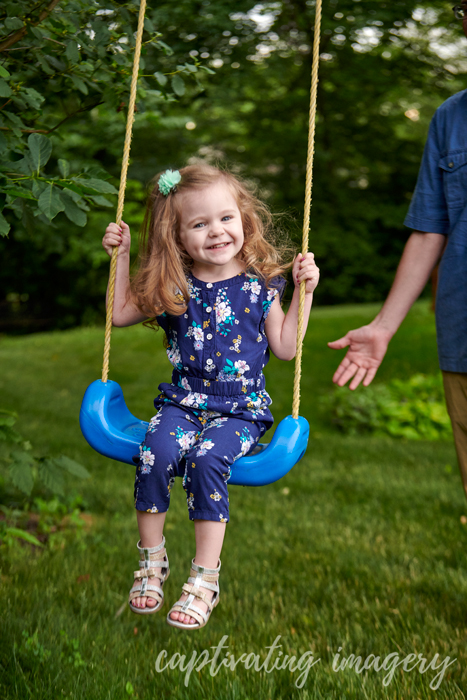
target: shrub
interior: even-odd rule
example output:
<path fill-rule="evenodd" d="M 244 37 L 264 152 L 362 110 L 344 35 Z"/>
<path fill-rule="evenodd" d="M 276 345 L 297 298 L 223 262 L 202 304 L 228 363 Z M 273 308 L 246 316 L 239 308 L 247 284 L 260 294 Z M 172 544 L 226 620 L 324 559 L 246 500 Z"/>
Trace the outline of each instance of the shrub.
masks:
<path fill-rule="evenodd" d="M 448 440 L 452 435 L 451 423 L 445 406 L 442 379 L 441 375 L 429 376 L 418 374 L 407 380 L 394 379 L 386 385 L 378 384 L 358 388 L 355 392 L 336 388 L 331 395 L 324 397 L 323 402 L 326 410 L 330 415 L 332 423 L 342 432 L 349 435 L 369 434 L 380 435 L 388 435 L 399 438 L 433 440 Z"/>

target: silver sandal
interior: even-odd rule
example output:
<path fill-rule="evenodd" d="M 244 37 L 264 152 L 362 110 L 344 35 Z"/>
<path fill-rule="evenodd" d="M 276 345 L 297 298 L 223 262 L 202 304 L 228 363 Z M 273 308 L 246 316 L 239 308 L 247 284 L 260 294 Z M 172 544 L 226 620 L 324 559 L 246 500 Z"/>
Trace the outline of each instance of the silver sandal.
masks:
<path fill-rule="evenodd" d="M 148 614 L 156 612 L 161 608 L 164 602 L 164 595 L 162 588 L 170 573 L 169 564 L 165 548 L 165 538 L 163 537 L 160 545 L 150 548 L 144 548 L 140 546 L 141 540 L 136 544 L 141 555 L 145 557 L 139 561 L 140 570 L 134 572 L 135 583 L 129 593 L 129 605 L 132 611 L 138 614 Z M 146 608 L 137 608 L 132 604 L 132 600 L 144 596 L 152 597 L 158 603 L 151 607 L 146 605 Z M 159 578 L 161 582 L 160 586 L 151 585 L 147 580 L 154 577 Z M 162 572 L 158 573 L 155 570 L 160 567 Z M 147 593 L 151 590 L 151 594 Z"/>
<path fill-rule="evenodd" d="M 187 583 L 183 584 L 183 592 L 190 594 L 185 601 L 179 601 L 173 605 L 167 617 L 167 622 L 169 625 L 183 629 L 200 629 L 206 625 L 213 610 L 219 602 L 219 585 L 218 581 L 221 564 L 220 559 L 217 569 L 211 569 L 195 564 L 193 558 L 191 567 L 190 576 Z M 198 621 L 191 624 L 170 618 L 171 612 L 186 613 Z M 208 606 L 208 610 L 204 612 L 193 604 L 196 597 L 201 600 Z M 203 587 L 215 592 L 212 600 L 209 600 L 206 594 L 199 587 Z"/>

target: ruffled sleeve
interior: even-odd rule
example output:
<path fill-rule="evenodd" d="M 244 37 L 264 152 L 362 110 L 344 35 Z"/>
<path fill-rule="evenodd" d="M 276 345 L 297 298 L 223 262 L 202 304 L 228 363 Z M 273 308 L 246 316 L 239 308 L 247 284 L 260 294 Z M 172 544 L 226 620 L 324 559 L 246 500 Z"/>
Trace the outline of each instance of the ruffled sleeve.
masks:
<path fill-rule="evenodd" d="M 272 304 L 276 296 L 279 295 L 279 300 L 282 301 L 286 285 L 286 281 L 282 276 L 277 276 L 270 281 L 269 290 L 264 283 L 263 286 L 263 296 L 262 300 L 263 310 L 260 326 L 260 332 L 264 334 L 264 327 L 266 319 L 269 314 Z"/>
<path fill-rule="evenodd" d="M 157 324 L 161 327 L 160 328 L 168 334 L 169 329 L 170 325 L 170 318 L 164 311 L 164 313 L 156 317 Z"/>

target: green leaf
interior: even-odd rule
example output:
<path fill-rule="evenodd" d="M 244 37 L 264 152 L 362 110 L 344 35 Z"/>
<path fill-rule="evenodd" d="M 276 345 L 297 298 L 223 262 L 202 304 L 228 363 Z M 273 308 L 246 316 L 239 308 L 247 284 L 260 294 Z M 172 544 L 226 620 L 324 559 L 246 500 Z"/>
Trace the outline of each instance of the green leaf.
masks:
<path fill-rule="evenodd" d="M 59 159 L 58 162 L 58 166 L 61 174 L 64 179 L 67 179 L 69 175 L 70 171 L 70 166 L 67 160 L 63 159 Z"/>
<path fill-rule="evenodd" d="M 160 40 L 159 39 L 157 43 L 164 49 L 164 50 L 167 55 L 173 55 L 174 52 L 173 49 L 164 42 Z"/>
<path fill-rule="evenodd" d="M 0 212 L 0 236 L 5 237 L 8 233 L 10 229 L 10 225 L 4 217 Z"/>
<path fill-rule="evenodd" d="M 45 32 L 40 27 L 36 27 L 29 25 L 28 29 L 32 32 L 34 36 L 40 40 L 45 36 Z"/>
<path fill-rule="evenodd" d="M 15 114 L 11 112 L 5 111 L 5 116 L 14 124 L 19 128 L 23 128 L 25 129 L 27 128 L 23 121 Z"/>
<path fill-rule="evenodd" d="M 73 475 L 83 479 L 86 479 L 90 477 L 90 473 L 88 471 L 84 466 L 77 462 L 64 455 L 60 455 L 59 457 L 54 458 L 55 464 L 61 467 Z"/>
<path fill-rule="evenodd" d="M 205 66 L 200 66 L 200 69 L 208 73 L 208 74 L 215 75 L 215 71 Z"/>
<path fill-rule="evenodd" d="M 12 91 L 10 87 L 4 80 L 0 78 L 0 97 L 9 97 L 12 95 Z"/>
<path fill-rule="evenodd" d="M 78 44 L 74 41 L 70 41 L 67 45 L 66 52 L 65 50 L 66 55 L 70 62 L 74 64 L 78 63 L 80 58 L 80 54 L 78 48 Z"/>
<path fill-rule="evenodd" d="M 4 409 L 0 409 L 0 426 L 5 425 L 10 427 L 16 423 L 18 416 L 17 412 L 8 411 Z"/>
<path fill-rule="evenodd" d="M 81 227 L 85 226 L 87 222 L 87 217 L 85 212 L 77 205 L 69 193 L 68 195 L 64 189 L 60 194 L 62 200 L 64 204 L 64 208 L 65 214 L 70 221 Z"/>
<path fill-rule="evenodd" d="M 37 546 L 43 547 L 44 545 L 33 535 L 27 531 L 12 527 L 7 527 L 4 534 L 23 539 L 28 542 Z"/>
<path fill-rule="evenodd" d="M 158 82 L 161 86 L 165 86 L 167 84 L 168 80 L 167 76 L 159 72 L 155 72 L 154 75 L 154 76 Z"/>
<path fill-rule="evenodd" d="M 56 187 L 50 184 L 39 197 L 38 204 L 39 208 L 44 215 L 51 221 L 57 214 L 65 209 L 65 205 Z"/>
<path fill-rule="evenodd" d="M 56 56 L 48 54 L 47 59 L 49 63 L 56 71 L 61 72 L 65 71 L 67 66 L 66 65 L 63 61 L 59 60 Z"/>
<path fill-rule="evenodd" d="M 84 189 L 91 190 L 99 193 L 108 194 L 116 194 L 117 192 L 114 186 L 107 182 L 103 180 L 94 178 L 84 179 L 79 179 L 73 178 L 74 181 L 79 183 L 80 186 Z"/>
<path fill-rule="evenodd" d="M 14 452 L 12 456 L 14 455 L 14 460 L 9 469 L 9 476 L 14 486 L 20 490 L 27 496 L 29 496 L 32 490 L 34 483 L 34 479 L 32 469 L 34 462 L 33 458 L 27 453 Z"/>
<path fill-rule="evenodd" d="M 87 178 L 95 178 L 105 180 L 109 180 L 112 176 L 109 172 L 98 166 L 91 166 L 84 169 L 85 174 Z"/>
<path fill-rule="evenodd" d="M 62 495 L 63 493 L 63 470 L 55 464 L 54 459 L 45 459 L 39 463 L 39 476 L 41 480 L 45 485 L 48 488 L 54 493 Z"/>
<path fill-rule="evenodd" d="M 45 57 L 41 54 L 38 55 L 38 60 L 44 72 L 49 75 L 53 75 L 55 71 L 51 68 Z"/>
<path fill-rule="evenodd" d="M 114 205 L 109 200 L 104 197 L 100 195 L 93 195 L 89 197 L 94 203 L 100 206 L 108 207 L 112 207 Z"/>
<path fill-rule="evenodd" d="M 4 66 L 0 65 L 0 77 L 5 78 L 6 78 L 10 77 L 10 73 L 8 71 Z"/>
<path fill-rule="evenodd" d="M 24 112 L 28 107 L 27 103 L 17 95 L 12 95 L 11 100 L 14 105 L 22 112 Z"/>
<path fill-rule="evenodd" d="M 28 104 L 35 109 L 39 109 L 42 103 L 44 102 L 45 98 L 33 88 L 24 88 L 21 93 L 21 94 L 25 99 Z"/>
<path fill-rule="evenodd" d="M 88 94 L 88 88 L 86 84 L 80 78 L 73 74 L 70 76 L 76 88 L 81 92 L 86 95 Z"/>
<path fill-rule="evenodd" d="M 28 138 L 28 142 L 33 164 L 38 173 L 47 163 L 52 153 L 52 144 L 50 140 L 42 134 L 31 134 Z"/>
<path fill-rule="evenodd" d="M 30 190 L 17 186 L 15 187 L 9 187 L 5 189 L 5 193 L 13 198 L 20 197 L 25 199 L 34 200 L 37 198 L 32 195 Z"/>
<path fill-rule="evenodd" d="M 5 28 L 10 32 L 20 29 L 22 29 L 24 25 L 21 19 L 20 19 L 16 17 L 9 17 L 4 20 L 4 22 Z"/>
<path fill-rule="evenodd" d="M 174 93 L 179 96 L 183 96 L 185 93 L 185 85 L 183 79 L 178 75 L 172 76 L 171 85 Z"/>
<path fill-rule="evenodd" d="M 35 198 L 38 199 L 42 193 L 47 187 L 47 183 L 34 179 L 32 182 L 32 192 Z"/>
<path fill-rule="evenodd" d="M 66 190 L 75 193 L 76 197 L 73 198 L 76 202 L 80 197 L 84 196 L 84 193 L 82 188 L 74 184 L 68 182 L 66 186 Z"/>

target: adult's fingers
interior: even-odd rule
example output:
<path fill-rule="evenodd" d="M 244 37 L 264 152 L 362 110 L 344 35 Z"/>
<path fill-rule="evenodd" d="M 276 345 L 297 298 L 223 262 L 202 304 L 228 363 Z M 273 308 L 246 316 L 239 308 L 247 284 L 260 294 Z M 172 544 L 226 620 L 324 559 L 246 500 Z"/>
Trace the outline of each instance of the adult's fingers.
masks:
<path fill-rule="evenodd" d="M 354 362 L 347 361 L 347 365 L 342 362 L 333 378 L 333 382 L 338 384 L 338 386 L 344 386 L 348 380 L 352 378 L 359 368 Z"/>
<path fill-rule="evenodd" d="M 367 374 L 363 382 L 363 386 L 367 386 L 371 383 L 373 379 L 376 374 L 378 368 L 370 368 L 367 372 Z"/>
<path fill-rule="evenodd" d="M 368 371 L 364 368 L 360 367 L 349 385 L 349 389 L 351 390 L 355 390 L 365 376 L 367 372 Z"/>
<path fill-rule="evenodd" d="M 358 367 L 355 363 L 351 363 L 349 366 L 337 381 L 338 386 L 344 386 L 355 374 L 358 370 L 359 368 Z"/>
<path fill-rule="evenodd" d="M 333 349 L 341 349 L 348 346 L 351 342 L 347 335 L 335 341 L 332 341 L 327 343 L 328 347 L 332 348 Z"/>
<path fill-rule="evenodd" d="M 343 359 L 337 368 L 333 376 L 332 380 L 335 384 L 346 369 L 347 369 L 350 363 L 346 356 Z"/>

